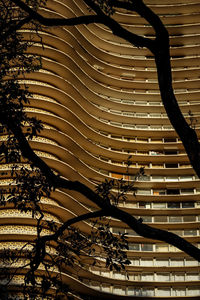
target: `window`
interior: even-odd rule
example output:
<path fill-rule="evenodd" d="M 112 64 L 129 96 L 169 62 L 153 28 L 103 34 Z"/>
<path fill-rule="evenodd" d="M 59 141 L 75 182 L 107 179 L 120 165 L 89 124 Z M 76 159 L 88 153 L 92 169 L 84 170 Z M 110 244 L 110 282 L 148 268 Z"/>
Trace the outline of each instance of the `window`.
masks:
<path fill-rule="evenodd" d="M 164 143 L 171 143 L 176 142 L 176 138 L 164 138 Z"/>
<path fill-rule="evenodd" d="M 141 251 L 153 251 L 153 244 L 141 244 Z"/>
<path fill-rule="evenodd" d="M 139 288 L 130 286 L 129 288 L 128 286 L 128 293 L 127 291 L 128 295 L 129 296 L 141 296 L 142 294 L 141 289 Z"/>
<path fill-rule="evenodd" d="M 142 137 L 137 137 L 137 141 L 140 142 L 148 142 L 148 137 L 147 139 Z"/>
<path fill-rule="evenodd" d="M 185 261 L 185 265 L 188 266 L 198 266 L 198 261 L 197 261 L 193 259 L 187 258 Z"/>
<path fill-rule="evenodd" d="M 148 190 L 146 189 L 147 190 L 143 189 L 145 190 L 139 189 L 138 189 L 136 193 L 139 195 L 150 195 L 151 194 L 151 190 Z"/>
<path fill-rule="evenodd" d="M 157 169 L 161 168 L 164 168 L 164 165 L 162 164 L 157 164 L 159 163 L 155 164 L 152 164 L 152 168 L 159 168 Z"/>
<path fill-rule="evenodd" d="M 163 181 L 164 179 L 164 177 L 162 176 L 152 176 L 152 181 Z"/>
<path fill-rule="evenodd" d="M 167 245 L 163 244 L 160 244 L 162 245 L 157 244 L 156 247 L 156 251 L 161 252 L 168 252 L 169 249 L 169 245 L 165 244 Z"/>
<path fill-rule="evenodd" d="M 174 280 L 177 281 L 184 281 L 185 279 L 185 274 L 183 273 L 175 273 L 174 276 Z"/>
<path fill-rule="evenodd" d="M 185 296 L 186 292 L 185 288 L 181 287 L 180 288 L 178 287 L 173 287 L 172 292 L 172 296 Z"/>
<path fill-rule="evenodd" d="M 167 204 L 167 208 L 173 209 L 174 208 L 180 208 L 180 202 L 170 202 L 168 203 Z"/>
<path fill-rule="evenodd" d="M 153 203 L 153 208 L 160 208 L 158 209 L 162 208 L 166 208 L 166 203 L 161 203 L 157 202 L 159 203 Z"/>
<path fill-rule="evenodd" d="M 148 129 L 148 125 L 142 125 L 138 124 L 140 125 L 136 125 L 136 128 L 141 129 Z"/>
<path fill-rule="evenodd" d="M 143 222 L 152 222 L 152 216 L 141 216 L 141 217 L 143 220 Z"/>
<path fill-rule="evenodd" d="M 113 289 L 113 293 L 120 295 L 125 295 L 126 291 L 125 287 L 118 286 L 114 286 Z"/>
<path fill-rule="evenodd" d="M 161 143 L 162 142 L 161 139 L 155 138 L 151 138 L 151 142 L 154 143 Z"/>
<path fill-rule="evenodd" d="M 165 150 L 164 153 L 166 155 L 177 155 L 177 150 Z"/>
<path fill-rule="evenodd" d="M 150 258 L 142 258 L 141 261 L 141 265 L 144 266 L 153 266 L 153 260 Z"/>
<path fill-rule="evenodd" d="M 116 279 L 120 279 L 124 280 L 126 278 L 125 275 L 126 274 L 115 272 L 113 272 L 113 277 Z"/>
<path fill-rule="evenodd" d="M 140 249 L 140 244 L 129 244 L 129 250 L 139 251 Z"/>
<path fill-rule="evenodd" d="M 166 163 L 165 166 L 167 168 L 178 168 L 178 164 L 176 163 Z"/>
<path fill-rule="evenodd" d="M 154 130 L 161 130 L 163 128 L 159 125 L 150 125 L 150 128 Z"/>
<path fill-rule="evenodd" d="M 167 216 L 154 216 L 154 222 L 163 223 L 163 222 L 167 222 Z"/>
<path fill-rule="evenodd" d="M 196 220 L 196 216 L 190 215 L 186 215 L 188 216 L 183 216 L 183 221 L 186 222 L 195 222 Z"/>
<path fill-rule="evenodd" d="M 188 194 L 193 194 L 194 192 L 194 190 L 192 189 L 181 189 L 181 194 L 187 195 Z"/>
<path fill-rule="evenodd" d="M 189 281 L 198 281 L 199 279 L 199 274 L 197 273 L 187 273 L 186 276 L 186 280 Z"/>
<path fill-rule="evenodd" d="M 170 273 L 157 273 L 156 276 L 156 281 L 170 281 Z"/>
<path fill-rule="evenodd" d="M 166 297 L 171 295 L 171 291 L 170 288 L 165 287 L 167 288 L 164 287 L 162 288 L 159 287 L 156 292 L 156 295 L 159 296 L 165 296 Z"/>
<path fill-rule="evenodd" d="M 173 195 L 180 194 L 180 193 L 179 189 L 167 189 L 167 195 Z"/>
<path fill-rule="evenodd" d="M 184 230 L 184 235 L 192 236 L 196 236 L 197 234 L 197 230 Z"/>
<path fill-rule="evenodd" d="M 165 266 L 165 267 L 169 266 L 169 260 L 167 259 L 156 259 L 156 266 L 160 267 Z"/>
<path fill-rule="evenodd" d="M 130 280 L 139 281 L 140 279 L 140 275 L 137 273 L 129 273 L 129 278 Z"/>
<path fill-rule="evenodd" d="M 153 281 L 154 279 L 154 274 L 152 273 L 145 273 L 141 274 L 141 280 L 144 281 Z"/>
<path fill-rule="evenodd" d="M 162 190 L 155 190 L 157 189 L 153 190 L 153 195 L 165 195 L 165 190 L 164 189 Z"/>
<path fill-rule="evenodd" d="M 105 292 L 109 293 L 110 291 L 110 285 L 107 285 L 103 283 L 101 289 L 104 293 Z"/>
<path fill-rule="evenodd" d="M 184 262 L 183 259 L 177 259 L 179 258 L 175 259 L 171 259 L 170 264 L 172 266 L 184 266 Z"/>
<path fill-rule="evenodd" d="M 126 207 L 129 207 L 134 208 L 132 207 L 136 208 L 137 207 L 137 203 L 131 202 L 126 202 Z"/>
<path fill-rule="evenodd" d="M 180 216 L 169 216 L 169 222 L 175 223 L 180 222 L 182 222 L 182 217 Z"/>
<path fill-rule="evenodd" d="M 142 290 L 142 296 L 147 296 L 152 297 L 156 294 L 154 294 L 154 289 L 149 287 L 143 287 Z"/>
<path fill-rule="evenodd" d="M 133 296 L 134 295 L 134 291 L 135 291 L 134 287 L 128 287 L 128 291 L 127 292 L 128 296 Z"/>
<path fill-rule="evenodd" d="M 193 180 L 193 176 L 188 176 L 184 175 L 186 176 L 181 176 L 180 179 L 180 181 L 189 181 Z"/>
<path fill-rule="evenodd" d="M 186 295 L 189 296 L 199 296 L 200 294 L 200 287 L 199 287 L 191 286 L 193 287 L 188 287 L 187 292 L 186 290 Z"/>
<path fill-rule="evenodd" d="M 166 176 L 165 180 L 168 181 L 172 181 L 177 182 L 178 181 L 178 177 L 176 176 Z"/>
<path fill-rule="evenodd" d="M 164 154 L 160 151 L 149 151 L 149 154 L 152 155 L 161 155 Z"/>
<path fill-rule="evenodd" d="M 194 208 L 195 204 L 194 206 L 194 202 L 183 202 L 182 204 L 182 208 Z"/>
<path fill-rule="evenodd" d="M 151 206 L 152 205 L 148 202 L 142 202 L 144 201 L 140 202 L 139 203 L 139 208 L 150 208 Z"/>
<path fill-rule="evenodd" d="M 101 275 L 105 277 L 110 277 L 110 275 L 111 273 L 107 271 L 101 271 Z"/>
<path fill-rule="evenodd" d="M 140 264 L 140 262 L 138 258 L 136 257 L 134 257 L 130 259 L 131 263 L 131 265 L 135 266 L 139 266 Z"/>

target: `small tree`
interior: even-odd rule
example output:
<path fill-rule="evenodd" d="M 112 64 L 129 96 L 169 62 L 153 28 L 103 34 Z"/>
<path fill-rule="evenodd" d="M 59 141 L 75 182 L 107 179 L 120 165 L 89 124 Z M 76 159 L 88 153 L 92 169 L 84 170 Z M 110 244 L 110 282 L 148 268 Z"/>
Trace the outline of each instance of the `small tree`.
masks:
<path fill-rule="evenodd" d="M 68 294 L 72 291 L 63 281 L 62 272 L 67 270 L 76 272 L 86 266 L 99 263 L 100 257 L 105 259 L 105 264 L 108 268 L 120 271 L 129 263 L 125 251 L 128 247 L 126 236 L 121 234 L 117 237 L 111 233 L 108 216 L 121 220 L 141 236 L 166 242 L 180 249 L 200 262 L 200 250 L 185 240 L 170 232 L 151 227 L 122 210 L 117 205 L 120 198 L 125 198 L 128 191 L 135 192 L 132 184 L 121 181 L 108 181 L 99 185 L 95 192 L 80 182 L 66 180 L 55 173 L 31 148 L 29 141 L 42 130 L 42 123 L 36 119 L 28 117 L 24 110 L 24 105 L 28 104 L 31 95 L 26 85 L 22 86 L 20 80 L 28 72 L 32 72 L 41 67 L 41 58 L 27 54 L 27 50 L 33 43 L 31 36 L 29 41 L 25 40 L 19 30 L 25 25 L 30 27 L 31 31 L 37 34 L 41 26 L 71 26 L 81 24 L 101 23 L 105 25 L 116 35 L 138 47 L 146 47 L 151 51 L 155 58 L 162 101 L 171 122 L 182 141 L 191 163 L 198 176 L 200 175 L 199 144 L 195 130 L 188 125 L 180 110 L 173 92 L 170 61 L 168 32 L 157 15 L 152 12 L 141 0 L 84 0 L 90 9 L 90 14 L 70 19 L 58 18 L 46 18 L 37 12 L 40 5 L 45 5 L 44 1 L 3 0 L 0 2 L 2 15 L 0 22 L 0 48 L 0 60 L 1 64 L 0 75 L 0 112 L 3 136 L 5 137 L 0 149 L 2 163 L 8 164 L 10 169 L 8 173 L 3 175 L 14 178 L 12 184 L 1 190 L 1 206 L 12 205 L 22 213 L 31 213 L 36 229 L 36 238 L 30 242 L 24 243 L 22 247 L 11 252 L 7 250 L 2 251 L 3 266 L 2 271 L 6 271 L 9 275 L 4 287 L 8 287 L 15 274 L 24 274 L 24 295 L 37 299 L 37 294 L 41 293 L 44 297 L 55 290 L 55 297 L 64 294 Z M 77 216 L 68 220 L 63 224 L 47 219 L 41 205 L 43 197 L 49 197 L 51 192 L 59 188 L 76 191 L 81 194 L 97 205 L 98 210 Z M 148 21 L 155 31 L 155 39 L 150 39 L 130 32 L 124 28 L 112 18 L 116 8 L 121 8 L 136 12 Z M 93 222 L 92 230 L 89 235 L 82 232 L 74 225 L 86 220 Z M 112 191 L 118 189 L 117 193 Z M 16 5 L 15 10 L 12 5 Z M 5 280 L 5 275 L 1 273 Z"/>

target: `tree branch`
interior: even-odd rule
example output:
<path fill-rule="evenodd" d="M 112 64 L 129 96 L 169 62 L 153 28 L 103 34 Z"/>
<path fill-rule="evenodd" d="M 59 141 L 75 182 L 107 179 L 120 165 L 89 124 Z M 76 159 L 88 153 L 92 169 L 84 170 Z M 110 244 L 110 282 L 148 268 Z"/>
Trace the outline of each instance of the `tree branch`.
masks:
<path fill-rule="evenodd" d="M 39 236 L 36 241 L 35 248 L 35 254 L 33 258 L 30 263 L 30 273 L 33 274 L 38 268 L 41 262 L 43 262 L 46 254 L 46 243 L 52 241 L 57 241 L 57 240 L 63 233 L 68 227 L 78 222 L 89 219 L 107 215 L 105 211 L 104 210 L 100 210 L 98 211 L 92 212 L 81 215 L 68 220 L 62 225 L 58 228 L 54 234 L 42 236 L 39 235 Z"/>
<path fill-rule="evenodd" d="M 153 42 L 152 40 L 135 34 L 130 32 L 121 26 L 119 23 L 102 12 L 100 8 L 93 1 L 89 0 L 84 0 L 84 2 L 98 14 L 94 15 L 82 16 L 68 19 L 64 18 L 46 18 L 37 12 L 32 9 L 21 0 L 10 0 L 17 5 L 22 9 L 28 13 L 31 18 L 38 21 L 42 25 L 51 27 L 52 26 L 70 26 L 83 24 L 87 25 L 93 23 L 98 23 L 103 24 L 109 28 L 113 33 L 113 34 L 126 40 L 137 47 L 146 47 L 152 51 L 153 51 Z"/>
<path fill-rule="evenodd" d="M 77 17 L 71 18 L 47 18 L 42 16 L 42 15 L 35 11 L 23 2 L 24 1 L 18 0 L 10 0 L 22 9 L 29 14 L 29 16 L 32 20 L 36 20 L 42 25 L 50 27 L 55 26 L 72 26 L 76 25 L 85 24 L 87 25 L 93 23 L 101 23 L 99 16 L 95 15 L 85 15 Z"/>
<path fill-rule="evenodd" d="M 106 26 L 111 30 L 113 34 L 129 42 L 133 45 L 137 47 L 145 47 L 149 49 L 151 51 L 153 51 L 154 47 L 154 41 L 148 38 L 146 38 L 142 36 L 137 35 L 129 31 L 124 28 L 116 21 L 112 18 L 105 14 L 100 8 L 100 7 L 91 0 L 83 0 L 89 7 L 93 9 L 93 10 L 101 19 L 102 23 Z"/>
<path fill-rule="evenodd" d="M 142 0 L 131 0 L 128 2 L 116 0 L 109 0 L 108 4 L 109 3 L 112 6 L 118 8 L 122 8 L 127 10 L 134 11 L 137 13 L 149 23 L 154 29 L 156 33 L 156 35 L 164 34 L 168 35 L 168 32 L 160 19 L 149 7 L 144 4 Z"/>
<path fill-rule="evenodd" d="M 68 227 L 72 225 L 81 221 L 88 220 L 88 219 L 100 217 L 110 215 L 103 210 L 99 210 L 99 211 L 92 212 L 81 215 L 68 220 L 61 226 L 60 226 L 54 234 L 46 236 L 42 236 L 41 239 L 46 242 L 48 241 L 52 241 L 52 240 L 56 241 L 63 233 Z"/>

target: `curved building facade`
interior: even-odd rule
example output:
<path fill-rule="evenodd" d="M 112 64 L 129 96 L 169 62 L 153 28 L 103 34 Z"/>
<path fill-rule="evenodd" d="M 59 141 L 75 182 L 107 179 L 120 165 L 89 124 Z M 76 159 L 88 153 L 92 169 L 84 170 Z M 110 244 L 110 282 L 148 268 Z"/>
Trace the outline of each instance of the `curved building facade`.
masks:
<path fill-rule="evenodd" d="M 31 52 L 42 55 L 43 65 L 42 70 L 28 75 L 26 81 L 33 96 L 26 110 L 31 115 L 36 115 L 44 123 L 44 129 L 39 137 L 30 143 L 37 152 L 53 169 L 66 178 L 80 181 L 93 189 L 97 184 L 106 179 L 117 179 L 132 180 L 142 166 L 146 174 L 135 182 L 136 195 L 128 194 L 126 202 L 120 202 L 118 206 L 138 218 L 142 218 L 144 223 L 173 232 L 183 237 L 200 248 L 200 199 L 200 183 L 189 163 L 181 142 L 170 124 L 161 101 L 154 58 L 147 49 L 139 49 L 116 37 L 102 25 L 92 24 L 71 27 L 44 29 L 41 35 L 44 45 L 44 50 L 39 40 L 32 48 Z M 81 271 L 78 278 L 71 274 L 66 274 L 66 282 L 94 298 L 98 295 L 102 299 L 116 299 L 127 296 L 131 298 L 190 299 L 200 298 L 200 264 L 171 245 L 141 237 L 117 220 L 111 220 L 113 233 L 128 233 L 129 245 L 128 256 L 131 262 L 127 268 L 129 279 L 122 273 L 107 270 L 103 267 L 89 266 L 87 271 Z M 200 103 L 200 0 L 181 0 L 175 3 L 171 0 L 148 0 L 144 2 L 159 15 L 169 31 L 170 36 L 174 91 L 182 111 L 189 123 L 199 131 Z M 82 197 L 77 198 L 73 192 L 59 191 L 52 192 L 52 199 L 44 199 L 44 207 L 47 217 L 61 223 L 71 217 L 94 210 L 96 206 Z M 18 244 L 34 235 L 35 228 L 27 214 L 23 216 L 13 209 L 1 209 L 1 248 L 9 241 L 11 247 L 16 247 L 16 234 L 20 233 Z M 62 1 L 48 0 L 46 8 L 40 10 L 44 15 L 55 17 L 73 17 L 88 13 L 88 9 L 82 0 Z M 136 14 L 121 10 L 116 12 L 115 18 L 130 31 L 150 37 L 154 34 L 152 28 Z M 86 222 L 80 225 L 81 229 L 89 232 L 90 224 Z M 126 161 L 130 155 L 132 163 L 127 173 Z M 7 181 L 2 180 L 1 184 L 5 185 Z"/>

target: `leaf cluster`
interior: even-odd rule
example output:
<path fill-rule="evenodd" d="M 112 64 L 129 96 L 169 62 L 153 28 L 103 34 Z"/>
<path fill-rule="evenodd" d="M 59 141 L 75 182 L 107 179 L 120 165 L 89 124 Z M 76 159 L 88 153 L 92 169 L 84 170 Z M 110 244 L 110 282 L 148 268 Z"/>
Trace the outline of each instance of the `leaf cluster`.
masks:
<path fill-rule="evenodd" d="M 103 249 L 103 253 L 102 254 L 105 259 L 106 263 L 106 267 L 107 267 L 111 270 L 115 269 L 117 271 L 125 270 L 125 265 L 131 264 L 127 257 L 127 252 L 125 251 L 129 249 L 128 245 L 128 241 L 126 235 L 119 232 L 118 236 L 114 234 L 111 231 L 109 223 L 106 224 L 102 224 L 100 225 L 95 229 L 96 225 L 91 233 L 91 239 L 95 245 L 97 245 L 101 247 L 98 249 Z"/>
<path fill-rule="evenodd" d="M 41 210 L 39 205 L 42 197 L 50 197 L 51 187 L 46 178 L 41 172 L 40 170 L 32 165 L 28 167 L 27 166 L 23 166 L 19 168 L 15 165 L 12 169 L 12 176 L 15 180 L 16 185 L 10 190 L 10 194 L 8 200 L 11 204 L 12 202 L 16 208 L 22 212 L 31 211 L 33 217 L 37 215 Z"/>
<path fill-rule="evenodd" d="M 96 188 L 96 190 L 97 194 L 101 196 L 104 200 L 117 206 L 120 201 L 125 201 L 127 198 L 127 194 L 128 192 L 132 192 L 135 193 L 135 186 L 134 188 L 135 181 L 132 181 L 132 182 L 121 179 L 117 180 L 113 179 L 107 180 L 109 179 L 105 179 L 105 181 L 101 182 Z"/>
<path fill-rule="evenodd" d="M 55 240 L 56 244 L 55 248 L 56 252 L 51 252 L 42 246 L 39 239 L 33 249 L 30 258 L 30 268 L 25 277 L 25 289 L 27 290 L 31 284 L 33 288 L 42 290 L 43 295 L 47 295 L 49 291 L 53 288 L 58 292 L 65 295 L 69 293 L 69 287 L 63 284 L 61 275 L 63 271 L 66 272 L 70 267 L 71 272 L 79 273 L 80 268 L 88 269 L 88 261 L 93 261 L 93 266 L 100 263 L 105 262 L 105 267 L 107 267 L 111 270 L 124 271 L 126 265 L 131 264 L 127 257 L 126 251 L 128 248 L 128 242 L 125 234 L 115 235 L 111 232 L 109 222 L 105 225 L 99 225 L 96 221 L 89 235 L 85 234 L 75 227 L 69 227 Z M 38 269 L 33 267 L 37 264 L 44 267 L 44 274 L 38 281 Z M 59 230 L 59 228 L 53 226 L 55 225 L 51 222 L 50 226 L 52 229 Z M 44 249 L 45 249 L 44 255 L 41 255 Z M 37 253 L 39 249 L 41 252 Z"/>
<path fill-rule="evenodd" d="M 115 10 L 111 2 L 109 1 L 111 0 L 94 0 L 94 1 L 106 15 L 110 16 L 114 14 L 115 12 Z"/>
<path fill-rule="evenodd" d="M 28 104 L 31 94 L 28 90 L 27 86 L 19 81 L 25 77 L 26 73 L 33 72 L 41 68 L 41 59 L 39 56 L 28 54 L 26 50 L 34 43 L 24 39 L 22 34 L 19 30 L 15 30 L 16 25 L 26 17 L 26 13 L 22 10 L 18 9 L 13 9 L 12 2 L 8 0 L 2 0 L 0 3 L 1 18 L 0 19 L 0 93 L 0 122 L 7 130 L 13 126 L 18 126 L 23 127 L 24 123 L 32 129 L 30 136 L 35 135 L 37 131 L 41 130 L 41 123 L 33 118 L 28 117 L 23 110 L 24 105 Z M 35 7 L 40 5 L 40 1 L 28 1 L 26 2 Z M 30 32 L 37 32 L 38 28 L 36 24 L 34 29 L 34 23 L 32 23 Z"/>

